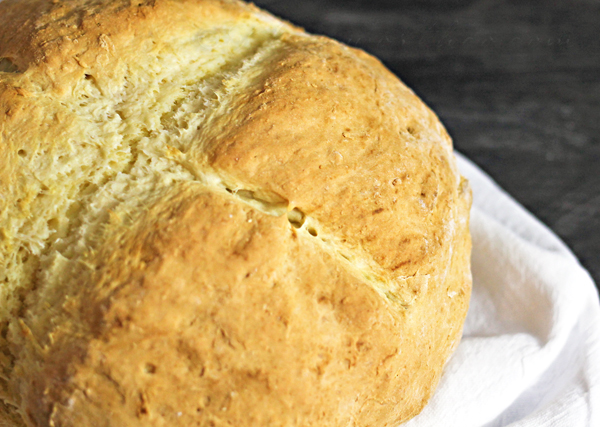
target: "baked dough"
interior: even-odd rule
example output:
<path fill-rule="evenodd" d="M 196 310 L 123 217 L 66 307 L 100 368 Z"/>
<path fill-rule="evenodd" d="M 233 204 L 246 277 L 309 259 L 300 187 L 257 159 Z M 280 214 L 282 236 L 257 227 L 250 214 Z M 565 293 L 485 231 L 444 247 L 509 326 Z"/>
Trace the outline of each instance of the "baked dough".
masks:
<path fill-rule="evenodd" d="M 459 341 L 470 294 L 469 187 L 457 171 L 450 138 L 434 114 L 382 64 L 368 54 L 323 37 L 313 36 L 254 7 L 236 0 L 5 0 L 0 3 L 0 359 L 0 425 L 45 427 L 222 426 L 393 426 L 418 414 L 432 394 L 447 360 Z"/>

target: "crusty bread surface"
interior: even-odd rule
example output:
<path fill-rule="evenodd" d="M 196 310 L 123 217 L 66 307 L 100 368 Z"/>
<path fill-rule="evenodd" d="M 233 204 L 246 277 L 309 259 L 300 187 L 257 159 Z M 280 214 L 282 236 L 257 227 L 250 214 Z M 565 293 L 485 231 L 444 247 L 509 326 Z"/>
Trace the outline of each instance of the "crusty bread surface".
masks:
<path fill-rule="evenodd" d="M 324 37 L 313 36 L 246 3 L 233 0 L 3 0 L 0 7 L 0 426 L 23 427 L 237 426 L 392 427 L 415 416 L 428 401 L 460 336 L 470 294 L 469 186 L 456 169 L 451 140 L 434 114 L 375 58 Z"/>

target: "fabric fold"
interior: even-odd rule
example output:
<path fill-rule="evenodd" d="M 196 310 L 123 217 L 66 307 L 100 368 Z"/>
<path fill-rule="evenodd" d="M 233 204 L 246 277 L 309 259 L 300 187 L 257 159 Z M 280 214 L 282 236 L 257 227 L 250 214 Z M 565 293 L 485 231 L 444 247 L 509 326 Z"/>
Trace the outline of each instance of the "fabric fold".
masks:
<path fill-rule="evenodd" d="M 471 182 L 474 203 L 471 220 L 473 244 L 472 264 L 473 276 L 473 293 L 461 343 L 447 366 L 437 391 L 430 403 L 420 415 L 405 425 L 412 427 L 431 426 L 489 427 L 586 426 L 600 425 L 600 307 L 597 290 L 591 277 L 568 248 L 553 232 L 517 203 L 470 161 L 459 155 L 460 170 Z"/>

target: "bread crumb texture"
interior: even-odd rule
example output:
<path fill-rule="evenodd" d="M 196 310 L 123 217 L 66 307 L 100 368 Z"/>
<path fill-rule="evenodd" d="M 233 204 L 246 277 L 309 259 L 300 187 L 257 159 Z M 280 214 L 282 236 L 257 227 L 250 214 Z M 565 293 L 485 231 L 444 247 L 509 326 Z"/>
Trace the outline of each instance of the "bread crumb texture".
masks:
<path fill-rule="evenodd" d="M 0 426 L 70 427 L 197 426 L 393 426 L 416 415 L 429 399 L 460 336 L 470 293 L 468 214 L 471 193 L 456 168 L 450 139 L 434 114 L 372 56 L 323 37 L 312 36 L 249 5 L 235 0 L 3 0 L 0 9 Z"/>

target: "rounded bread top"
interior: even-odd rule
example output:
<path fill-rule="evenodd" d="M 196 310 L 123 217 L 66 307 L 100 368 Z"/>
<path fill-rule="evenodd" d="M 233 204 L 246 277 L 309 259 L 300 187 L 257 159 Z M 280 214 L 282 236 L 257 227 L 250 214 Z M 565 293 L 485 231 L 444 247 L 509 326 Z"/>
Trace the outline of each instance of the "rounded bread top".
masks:
<path fill-rule="evenodd" d="M 469 187 L 457 172 L 450 139 L 434 114 L 380 62 L 365 53 L 323 37 L 312 36 L 253 7 L 237 1 L 6 1 L 0 3 L 0 124 L 0 244 L 1 320 L 7 338 L 0 344 L 8 351 L 3 388 L 21 413 L 39 425 L 79 423 L 99 425 L 188 425 L 193 421 L 229 420 L 237 425 L 349 425 L 384 425 L 413 417 L 427 401 L 453 348 L 458 343 L 470 292 L 468 217 Z"/>

